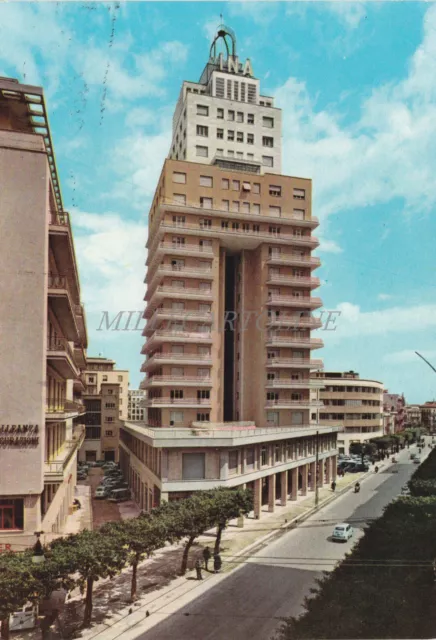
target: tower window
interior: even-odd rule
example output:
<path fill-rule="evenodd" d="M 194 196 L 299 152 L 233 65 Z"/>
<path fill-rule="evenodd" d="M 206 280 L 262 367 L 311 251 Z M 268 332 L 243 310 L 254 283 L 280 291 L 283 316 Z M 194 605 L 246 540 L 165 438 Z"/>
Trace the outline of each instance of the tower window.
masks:
<path fill-rule="evenodd" d="M 274 141 L 272 137 L 269 137 L 263 136 L 262 141 L 263 146 L 272 148 L 274 145 Z"/>
<path fill-rule="evenodd" d="M 202 157 L 208 157 L 208 147 L 204 146 L 198 146 L 197 144 L 196 149 L 196 155 Z"/>
<path fill-rule="evenodd" d="M 204 105 L 197 104 L 197 115 L 208 116 L 209 114 L 209 107 Z"/>
<path fill-rule="evenodd" d="M 197 125 L 196 130 L 197 136 L 208 137 L 208 127 L 206 126 Z"/>

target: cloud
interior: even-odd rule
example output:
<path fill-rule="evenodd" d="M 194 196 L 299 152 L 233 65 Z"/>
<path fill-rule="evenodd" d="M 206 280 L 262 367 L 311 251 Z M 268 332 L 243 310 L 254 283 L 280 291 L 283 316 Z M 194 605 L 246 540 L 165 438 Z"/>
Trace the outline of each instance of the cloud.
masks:
<path fill-rule="evenodd" d="M 410 212 L 428 213 L 436 202 L 436 183 L 432 177 L 436 170 L 436 75 L 434 61 L 436 54 L 436 6 L 430 6 L 425 15 L 423 40 L 411 59 L 407 75 L 399 82 L 386 84 L 373 90 L 372 94 L 361 104 L 359 120 L 345 126 L 340 110 L 344 105 L 339 101 L 335 107 L 319 111 L 315 98 L 310 95 L 305 83 L 291 77 L 275 91 L 276 104 L 286 106 L 283 115 L 284 172 L 293 175 L 304 175 L 312 177 L 316 188 L 314 194 L 314 211 L 322 217 L 341 212 L 388 202 L 399 197 Z"/>
<path fill-rule="evenodd" d="M 379 293 L 377 297 L 380 300 L 384 301 L 392 299 L 394 296 L 390 294 L 384 293 Z"/>
<path fill-rule="evenodd" d="M 145 290 L 144 280 L 146 255 L 145 246 L 147 231 L 146 223 L 123 219 L 116 213 L 99 214 L 76 211 L 72 217 L 75 236 L 75 242 L 82 286 L 82 294 L 87 313 L 95 313 L 99 315 L 104 311 L 113 313 L 122 310 L 142 310 L 145 305 L 143 301 Z"/>
<path fill-rule="evenodd" d="M 335 241 L 324 239 L 326 238 L 320 237 L 318 234 L 318 238 L 320 242 L 320 245 L 318 249 L 320 252 L 329 253 L 333 253 L 335 254 L 342 253 L 342 249 Z"/>
<path fill-rule="evenodd" d="M 242 17 L 246 19 L 249 18 L 256 24 L 263 26 L 276 18 L 279 6 L 279 3 L 275 0 L 258 1 L 256 0 L 244 0 L 240 2 L 230 2 L 225 6 L 231 17 Z"/>
<path fill-rule="evenodd" d="M 436 305 L 420 305 L 412 307 L 394 307 L 386 309 L 367 312 L 363 312 L 358 305 L 347 302 L 342 302 L 335 307 L 339 313 L 336 319 L 337 330 L 332 334 L 336 338 L 361 337 L 373 335 L 385 335 L 395 333 L 418 333 L 436 327 Z"/>
<path fill-rule="evenodd" d="M 348 1 L 344 2 L 340 0 L 333 0 L 330 2 L 326 2 L 322 4 L 322 8 L 336 15 L 341 22 L 346 26 L 352 29 L 357 28 L 366 15 L 366 7 L 364 2 L 356 2 L 358 1 L 350 2 Z"/>

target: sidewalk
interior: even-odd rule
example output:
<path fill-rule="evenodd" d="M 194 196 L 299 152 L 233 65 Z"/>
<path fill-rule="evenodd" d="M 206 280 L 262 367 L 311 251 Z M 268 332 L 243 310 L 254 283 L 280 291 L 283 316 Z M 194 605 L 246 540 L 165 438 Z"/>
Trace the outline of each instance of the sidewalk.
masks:
<path fill-rule="evenodd" d="M 80 632 L 80 637 L 84 639 L 112 640 L 121 635 L 125 640 L 127 631 L 148 617 L 146 612 L 155 614 L 163 605 L 167 609 L 172 602 L 177 609 L 183 600 L 190 600 L 196 592 L 200 594 L 212 587 L 225 578 L 227 573 L 240 564 L 240 557 L 248 553 L 252 553 L 260 546 L 286 531 L 296 521 L 309 516 L 315 509 L 315 494 L 312 490 L 307 496 L 299 496 L 297 501 L 288 502 L 286 506 L 280 506 L 277 501 L 274 513 L 269 513 L 267 505 L 263 506 L 261 519 L 257 520 L 252 517 L 246 518 L 243 527 L 238 526 L 237 520 L 231 521 L 230 525 L 223 535 L 221 543 L 223 567 L 220 575 L 203 572 L 204 581 L 197 582 L 192 569 L 198 557 L 202 558 L 202 549 L 208 545 L 212 551 L 215 541 L 215 530 L 211 530 L 197 539 L 190 552 L 189 565 L 191 570 L 183 578 L 177 575 L 180 566 L 183 549 L 183 544 L 168 546 L 155 554 L 153 558 L 141 564 L 138 570 L 138 599 L 133 605 L 129 602 L 131 571 L 127 570 L 112 580 L 99 583 L 95 591 L 93 618 L 93 627 Z M 335 493 L 327 485 L 319 490 L 319 509 L 349 489 L 358 480 L 360 481 L 375 472 L 371 471 L 366 474 L 348 474 L 343 478 L 338 478 Z M 74 594 L 68 605 L 70 612 L 68 627 L 72 624 L 78 624 L 83 611 L 82 596 Z M 386 463 L 379 463 L 380 470 L 386 467 Z M 147 626 L 153 623 L 147 619 Z M 135 637 L 136 630 L 130 637 Z M 74 616 L 71 610 L 74 606 Z"/>
<path fill-rule="evenodd" d="M 189 565 L 190 571 L 183 577 L 178 576 L 184 544 L 169 545 L 138 566 L 138 600 L 132 605 L 129 601 L 130 592 L 131 570 L 127 569 L 113 579 L 100 581 L 95 585 L 94 594 L 93 625 L 90 629 L 78 631 L 76 636 L 84 639 L 113 640 L 120 636 L 127 640 L 127 631 L 147 618 L 147 628 L 158 622 L 160 617 L 154 615 L 151 621 L 146 614 L 157 613 L 164 605 L 167 612 L 169 604 L 178 609 L 184 600 L 188 601 L 212 587 L 225 578 L 227 573 L 239 565 L 241 557 L 256 550 L 310 515 L 315 511 L 315 493 L 311 490 L 307 496 L 299 496 L 297 501 L 289 501 L 286 506 L 281 506 L 277 500 L 274 513 L 269 513 L 266 504 L 262 509 L 261 519 L 257 520 L 252 516 L 244 519 L 244 526 L 239 528 L 237 520 L 232 521 L 222 537 L 221 544 L 223 567 L 220 575 L 203 572 L 204 580 L 200 582 L 195 579 L 193 568 L 197 557 L 202 558 L 202 549 L 208 545 L 212 551 L 215 541 L 215 530 L 211 530 L 197 539 L 190 552 Z M 77 589 L 71 595 L 62 614 L 62 625 L 65 635 L 61 635 L 60 631 L 53 632 L 52 638 L 70 637 L 71 632 L 79 627 L 83 614 L 83 597 Z M 327 485 L 319 490 L 319 509 L 334 500 L 353 486 L 357 480 L 361 481 L 374 473 L 372 466 L 370 472 L 363 474 L 349 474 L 338 479 L 335 493 Z M 16 639 L 31 640 L 40 636 L 39 629 L 15 634 Z M 135 511 L 129 505 L 123 517 L 134 517 Z M 390 460 L 378 464 L 381 472 L 391 464 Z M 135 638 L 136 630 L 130 633 L 131 638 Z"/>

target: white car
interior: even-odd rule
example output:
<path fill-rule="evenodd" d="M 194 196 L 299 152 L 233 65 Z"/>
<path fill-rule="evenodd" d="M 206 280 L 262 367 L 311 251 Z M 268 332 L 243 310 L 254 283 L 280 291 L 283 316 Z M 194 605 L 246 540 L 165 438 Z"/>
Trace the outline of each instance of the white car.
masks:
<path fill-rule="evenodd" d="M 332 535 L 332 541 L 338 540 L 337 541 L 347 542 L 353 535 L 353 529 L 350 524 L 346 523 L 340 523 L 335 526 Z"/>

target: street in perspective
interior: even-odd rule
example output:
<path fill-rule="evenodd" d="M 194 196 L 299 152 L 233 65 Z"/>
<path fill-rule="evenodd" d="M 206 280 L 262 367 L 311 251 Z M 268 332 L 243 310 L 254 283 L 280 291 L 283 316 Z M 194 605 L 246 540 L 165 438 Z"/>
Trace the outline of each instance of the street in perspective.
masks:
<path fill-rule="evenodd" d="M 436 138 L 436 7 L 435 3 L 329 2 L 144 2 L 1 3 L 0 8 L 0 629 L 1 640 L 267 640 L 436 638 L 436 361 L 433 246 L 436 230 L 434 174 Z"/>

